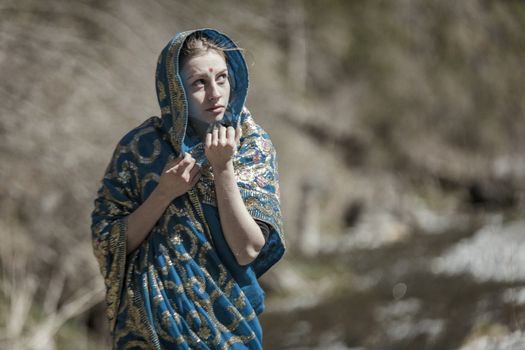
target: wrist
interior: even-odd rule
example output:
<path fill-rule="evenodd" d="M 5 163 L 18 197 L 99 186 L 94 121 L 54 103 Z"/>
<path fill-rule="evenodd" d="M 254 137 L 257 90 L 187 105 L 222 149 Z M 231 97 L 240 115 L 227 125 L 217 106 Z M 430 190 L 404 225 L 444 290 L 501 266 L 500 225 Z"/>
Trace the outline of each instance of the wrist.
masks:
<path fill-rule="evenodd" d="M 168 191 L 164 190 L 161 185 L 158 185 L 153 191 L 151 194 L 152 199 L 156 202 L 165 207 L 167 207 L 177 196 L 174 195 Z"/>
<path fill-rule="evenodd" d="M 215 176 L 219 175 L 223 173 L 230 173 L 230 171 L 233 175 L 234 171 L 233 161 L 234 160 L 230 159 L 224 163 L 218 164 L 212 164 L 212 170 Z"/>

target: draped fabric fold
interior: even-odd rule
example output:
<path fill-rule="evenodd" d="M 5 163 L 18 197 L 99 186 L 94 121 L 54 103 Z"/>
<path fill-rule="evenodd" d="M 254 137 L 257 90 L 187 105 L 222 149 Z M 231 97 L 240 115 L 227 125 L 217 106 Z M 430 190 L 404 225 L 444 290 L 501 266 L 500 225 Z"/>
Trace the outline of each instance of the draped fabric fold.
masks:
<path fill-rule="evenodd" d="M 106 286 L 107 314 L 116 349 L 262 349 L 262 333 L 257 316 L 264 308 L 264 294 L 256 279 L 280 259 L 284 252 L 284 244 L 280 206 L 276 154 L 268 135 L 257 125 L 244 105 L 248 86 L 248 75 L 242 54 L 233 41 L 223 34 L 211 29 L 200 29 L 203 33 L 230 50 L 225 51 L 232 81 L 232 95 L 225 119 L 232 125 L 240 124 L 244 133 L 234 159 L 235 173 L 244 203 L 253 218 L 267 224 L 269 229 L 268 239 L 257 259 L 249 266 L 238 266 L 223 236 L 216 201 L 212 170 L 204 155 L 202 143 L 196 138 L 188 124 L 187 103 L 179 74 L 178 57 L 181 46 L 191 32 L 180 33 L 170 41 L 159 57 L 156 78 L 157 93 L 161 110 L 161 117 L 152 117 L 123 137 L 119 143 L 108 166 L 96 199 L 92 219 L 93 248 Z M 142 244 L 132 254 L 126 255 L 127 216 L 145 201 L 157 185 L 165 163 L 185 152 L 190 152 L 201 166 L 201 178 L 195 187 L 171 203 Z"/>

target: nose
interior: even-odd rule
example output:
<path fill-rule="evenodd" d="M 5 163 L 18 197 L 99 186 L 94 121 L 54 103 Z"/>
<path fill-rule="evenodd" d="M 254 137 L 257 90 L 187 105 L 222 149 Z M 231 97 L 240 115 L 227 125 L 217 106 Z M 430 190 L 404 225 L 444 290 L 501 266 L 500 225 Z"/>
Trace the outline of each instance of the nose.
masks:
<path fill-rule="evenodd" d="M 216 100 L 221 97 L 221 95 L 218 84 L 214 82 L 213 82 L 209 85 L 208 98 L 210 101 L 215 100 Z"/>

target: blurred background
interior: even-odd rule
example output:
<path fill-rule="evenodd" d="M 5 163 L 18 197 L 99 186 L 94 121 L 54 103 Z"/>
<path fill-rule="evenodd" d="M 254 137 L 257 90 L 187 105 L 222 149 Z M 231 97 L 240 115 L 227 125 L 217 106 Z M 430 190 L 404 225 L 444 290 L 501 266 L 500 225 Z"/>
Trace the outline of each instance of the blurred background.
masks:
<path fill-rule="evenodd" d="M 267 310 L 262 317 L 266 349 L 525 349 L 525 5 L 524 1 L 456 0 L 349 1 L 339 0 L 232 1 L 114 0 L 1 0 L 0 7 L 0 349 L 109 349 L 104 312 L 102 279 L 91 250 L 90 215 L 96 190 L 116 143 L 130 129 L 158 112 L 153 76 L 159 52 L 177 31 L 210 26 L 229 34 L 244 50 L 252 77 L 248 106 L 259 124 L 269 132 L 278 152 L 288 254 L 261 281 L 267 292 Z"/>

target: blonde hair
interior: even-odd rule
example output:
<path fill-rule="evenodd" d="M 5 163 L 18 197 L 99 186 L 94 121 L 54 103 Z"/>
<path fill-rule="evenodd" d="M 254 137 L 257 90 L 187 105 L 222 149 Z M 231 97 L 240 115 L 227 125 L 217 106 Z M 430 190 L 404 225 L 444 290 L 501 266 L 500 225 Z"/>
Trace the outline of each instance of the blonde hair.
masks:
<path fill-rule="evenodd" d="M 220 54 L 227 62 L 227 58 L 225 52 L 225 48 L 221 47 L 220 44 L 215 41 L 201 32 L 196 32 L 189 35 L 184 42 L 183 46 L 182 46 L 179 58 L 179 63 L 181 68 L 190 58 L 199 56 L 204 54 L 212 50 Z"/>

